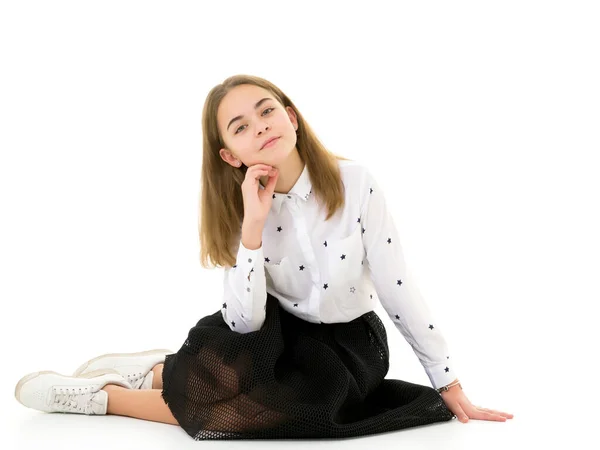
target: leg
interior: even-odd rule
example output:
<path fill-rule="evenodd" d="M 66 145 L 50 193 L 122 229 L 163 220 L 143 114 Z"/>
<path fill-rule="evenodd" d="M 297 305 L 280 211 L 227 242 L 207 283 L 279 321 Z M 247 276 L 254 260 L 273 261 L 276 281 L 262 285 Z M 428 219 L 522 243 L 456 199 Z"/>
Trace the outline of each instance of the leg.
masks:
<path fill-rule="evenodd" d="M 163 363 L 155 365 L 152 370 L 154 374 L 153 376 L 152 385 L 152 389 L 162 389 L 163 385 L 162 376 L 162 372 L 164 365 Z"/>
<path fill-rule="evenodd" d="M 110 384 L 108 384 L 102 389 L 109 394 L 107 414 L 126 416 L 146 420 L 176 425 L 179 425 L 161 396 L 161 389 L 133 390 Z"/>

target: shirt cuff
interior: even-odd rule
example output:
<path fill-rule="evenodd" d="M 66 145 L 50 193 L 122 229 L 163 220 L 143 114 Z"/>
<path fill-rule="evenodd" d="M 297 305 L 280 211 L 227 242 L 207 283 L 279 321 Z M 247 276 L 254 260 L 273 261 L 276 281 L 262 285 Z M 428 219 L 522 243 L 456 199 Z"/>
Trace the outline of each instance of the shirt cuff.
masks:
<path fill-rule="evenodd" d="M 240 297 L 242 309 L 246 313 L 241 315 L 242 320 L 247 323 L 251 323 L 255 316 L 255 313 L 253 309 L 257 307 L 255 303 L 256 297 L 255 291 L 257 283 L 260 287 L 260 276 L 264 277 L 264 263 L 263 248 L 262 244 L 258 249 L 247 249 L 240 240 L 236 261 L 238 266 L 236 270 L 242 271 L 243 293 Z"/>
<path fill-rule="evenodd" d="M 244 272 L 247 281 L 252 273 L 252 269 L 254 269 L 257 262 L 264 263 L 263 249 L 262 242 L 260 247 L 256 249 L 249 249 L 244 246 L 240 239 L 240 243 L 237 255 L 237 264 Z"/>
<path fill-rule="evenodd" d="M 425 370 L 433 387 L 433 388 L 437 389 L 447 385 L 453 382 L 458 377 L 449 360 L 448 359 L 448 363 L 444 363 L 432 366 L 426 367 L 425 366 Z"/>

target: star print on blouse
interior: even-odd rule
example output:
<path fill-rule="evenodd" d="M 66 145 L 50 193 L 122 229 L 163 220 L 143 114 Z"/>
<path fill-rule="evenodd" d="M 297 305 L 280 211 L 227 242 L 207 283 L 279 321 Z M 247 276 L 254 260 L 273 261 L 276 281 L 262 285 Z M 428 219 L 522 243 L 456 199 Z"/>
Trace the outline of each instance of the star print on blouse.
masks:
<path fill-rule="evenodd" d="M 411 282 L 405 279 L 404 273 L 398 278 L 399 273 L 393 274 L 396 269 L 394 264 L 382 264 L 396 262 L 394 256 L 402 256 L 397 246 L 401 244 L 390 245 L 396 242 L 397 238 L 392 238 L 392 234 L 388 232 L 394 230 L 389 213 L 385 208 L 385 202 L 381 195 L 372 196 L 376 189 L 372 188 L 378 183 L 371 177 L 371 185 L 368 185 L 361 189 L 362 193 L 358 193 L 358 189 L 353 192 L 349 191 L 353 197 L 348 197 L 352 202 L 361 197 L 361 209 L 359 214 L 354 215 L 357 224 L 361 231 L 361 238 L 367 251 L 360 259 L 361 266 L 365 266 L 365 262 L 370 263 L 371 274 L 372 280 L 376 280 L 377 291 L 396 326 L 402 331 L 412 345 L 431 378 L 433 385 L 442 385 L 450 376 L 454 376 L 448 365 L 440 364 L 434 367 L 432 363 L 439 362 L 441 345 L 444 344 L 439 335 L 430 339 L 425 336 L 431 333 L 439 333 L 438 328 L 433 326 L 431 319 L 427 320 L 425 315 L 421 318 L 425 320 L 417 321 L 413 321 L 412 311 L 401 309 L 396 312 L 393 311 L 393 304 L 389 303 L 392 298 L 396 298 L 400 301 L 405 297 L 410 300 L 412 288 Z M 273 203 L 272 212 L 277 215 L 280 207 L 290 199 L 296 197 L 293 201 L 297 204 L 299 200 L 304 200 L 309 197 L 309 193 L 302 189 L 303 181 L 302 178 L 297 188 L 288 195 L 284 194 L 273 194 Z M 349 265 L 359 264 L 354 261 L 354 250 L 350 248 L 341 248 L 338 254 L 329 254 L 328 264 L 332 265 L 339 264 L 345 264 L 339 267 L 342 279 L 346 270 L 351 269 Z M 276 225 L 268 231 L 273 239 L 276 248 L 282 248 L 281 243 L 277 240 L 282 241 L 290 238 L 289 230 L 293 230 L 293 226 L 290 228 L 289 222 L 281 222 L 279 226 Z M 223 303 L 224 317 L 229 320 L 234 328 L 236 323 L 230 320 L 235 318 L 238 328 L 242 328 L 244 332 L 254 327 L 247 319 L 241 319 L 238 310 L 239 304 L 234 313 L 232 308 L 227 312 L 227 303 Z M 302 301 L 298 298 L 290 298 L 283 295 L 279 300 L 283 303 L 292 306 L 294 310 L 300 310 L 300 313 L 311 315 L 307 310 L 308 304 Z M 311 272 L 317 268 L 309 266 L 297 261 L 298 270 L 304 272 L 301 274 L 297 274 L 298 280 L 298 286 L 311 282 L 310 278 L 305 279 L 304 276 L 314 276 Z M 345 286 L 341 286 L 346 293 L 345 295 L 353 295 L 352 301 L 361 301 L 360 297 L 367 295 L 361 285 L 349 286 L 349 282 Z M 327 283 L 323 281 L 321 282 L 324 292 L 328 289 L 335 294 L 340 285 L 345 280 L 330 279 Z M 292 273 L 280 272 L 273 272 L 273 275 L 277 275 L 277 279 L 272 279 L 276 284 L 273 289 L 277 290 L 277 282 L 285 282 L 281 275 L 293 276 Z M 287 210 L 292 212 L 292 218 L 312 210 L 309 208 L 305 209 L 291 208 Z M 329 248 L 335 248 L 327 245 L 333 236 L 329 236 L 329 238 L 321 242 L 325 249 L 322 253 L 326 256 Z M 376 260 L 371 260 L 367 256 L 371 249 L 375 250 L 372 254 L 382 255 Z M 248 280 L 251 280 L 250 274 L 254 273 L 253 277 L 258 277 L 253 269 L 248 266 L 245 275 L 248 275 Z M 241 293 L 251 292 L 247 283 L 246 286 L 239 286 Z M 271 263 L 270 257 L 264 257 L 265 263 Z M 313 318 L 319 323 L 324 323 L 318 316 Z M 405 303 L 398 303 L 404 308 L 411 306 Z M 368 299 L 374 300 L 374 293 L 370 293 Z M 426 329 L 426 332 L 417 332 L 418 328 Z M 365 186 L 357 180 L 356 186 Z M 284 225 L 286 228 L 286 233 L 282 233 Z M 366 226 L 370 226 L 369 233 L 367 233 Z M 230 295 L 227 300 L 231 300 L 233 296 Z M 336 235 L 334 243 L 339 239 Z M 393 254 L 394 251 L 399 252 L 398 255 Z M 449 356 L 441 354 L 446 357 L 449 362 Z M 399 264 L 398 270 L 403 269 Z M 295 286 L 289 285 L 290 290 Z M 240 326 L 239 320 L 244 321 Z M 276 230 L 280 234 L 272 233 Z M 267 310 L 266 303 L 263 310 Z M 420 319 L 418 315 L 415 315 L 416 319 Z M 406 319 L 402 316 L 407 313 Z M 410 339 L 412 333 L 414 340 Z M 335 266 L 330 268 L 335 271 Z M 374 239 L 374 233 L 378 237 Z M 289 256 L 291 260 L 291 254 L 283 256 Z M 443 373 L 447 374 L 444 379 Z M 382 291 L 378 292 L 380 286 Z M 261 254 L 259 258 L 265 256 Z M 251 258 L 247 260 L 251 263 Z M 239 264 L 235 264 L 234 269 Z M 300 308 L 300 303 L 304 304 Z M 240 260 L 244 261 L 247 257 Z M 393 292 L 397 290 L 398 294 Z M 382 235 L 386 231 L 386 235 Z M 434 350 L 438 350 L 437 354 Z M 276 262 L 275 265 L 280 264 Z"/>

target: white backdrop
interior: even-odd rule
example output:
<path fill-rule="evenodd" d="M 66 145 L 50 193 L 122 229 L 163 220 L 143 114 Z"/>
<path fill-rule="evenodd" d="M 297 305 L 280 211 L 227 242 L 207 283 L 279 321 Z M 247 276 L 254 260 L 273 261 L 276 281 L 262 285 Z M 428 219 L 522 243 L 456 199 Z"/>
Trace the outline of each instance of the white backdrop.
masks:
<path fill-rule="evenodd" d="M 367 165 L 378 175 L 396 219 L 407 261 L 449 344 L 466 395 L 474 404 L 515 414 L 507 422 L 451 422 L 345 441 L 347 448 L 375 444 L 385 448 L 496 448 L 547 441 L 570 445 L 586 439 L 597 407 L 597 319 L 594 306 L 600 299 L 599 228 L 600 16 L 596 2 L 570 1 L 341 2 L 305 1 L 156 2 L 121 1 L 7 1 L 0 3 L 0 290 L 4 363 L 0 375 L 1 448 L 136 448 L 192 448 L 219 443 L 196 443 L 177 427 L 115 416 L 96 417 L 42 414 L 19 405 L 13 396 L 16 382 L 29 371 L 48 370 L 69 374 L 83 362 L 101 353 L 138 351 L 164 347 L 177 350 L 198 318 L 221 309 L 222 271 L 200 268 L 197 226 L 201 160 L 201 110 L 208 91 L 230 75 L 243 72 L 267 78 L 288 94 L 328 148 Z M 416 356 L 379 305 L 377 311 L 387 327 L 392 357 L 388 377 L 430 384 Z M 308 442 L 263 442 L 244 445 L 304 447 Z M 309 445 L 340 445 L 322 440 Z"/>

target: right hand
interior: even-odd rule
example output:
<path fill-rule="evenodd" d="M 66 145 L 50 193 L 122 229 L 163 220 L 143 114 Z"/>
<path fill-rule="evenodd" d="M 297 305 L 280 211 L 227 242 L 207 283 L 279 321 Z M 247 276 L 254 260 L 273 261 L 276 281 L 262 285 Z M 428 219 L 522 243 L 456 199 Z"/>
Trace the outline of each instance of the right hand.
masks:
<path fill-rule="evenodd" d="M 256 164 L 248 167 L 244 180 L 241 186 L 243 196 L 244 212 L 244 221 L 251 223 L 263 223 L 265 222 L 271 207 L 274 188 L 280 172 L 277 168 L 264 164 Z M 269 176 L 269 180 L 264 189 L 260 189 L 259 184 L 259 178 L 265 176 Z"/>

